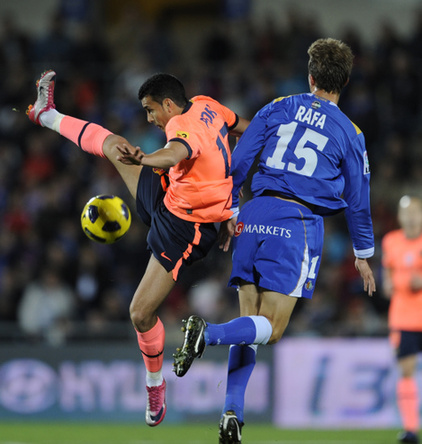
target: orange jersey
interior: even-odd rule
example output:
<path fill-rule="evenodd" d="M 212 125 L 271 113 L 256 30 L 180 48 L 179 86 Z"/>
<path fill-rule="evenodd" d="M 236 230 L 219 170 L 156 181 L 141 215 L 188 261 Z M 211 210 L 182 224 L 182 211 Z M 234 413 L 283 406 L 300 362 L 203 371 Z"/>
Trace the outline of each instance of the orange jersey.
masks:
<path fill-rule="evenodd" d="M 415 239 L 407 239 L 404 234 L 403 230 L 395 230 L 385 235 L 382 241 L 382 250 L 383 254 L 382 261 L 385 268 L 390 270 L 392 279 L 393 291 L 389 311 L 389 327 L 392 329 L 414 331 L 422 331 L 422 290 L 417 291 L 413 291 L 410 286 L 410 281 L 413 274 L 422 274 L 422 235 Z"/>
<path fill-rule="evenodd" d="M 220 222 L 228 219 L 233 214 L 230 210 L 231 204 L 232 179 L 230 175 L 231 154 L 228 139 L 228 132 L 237 125 L 238 119 L 236 114 L 213 99 L 205 96 L 197 96 L 191 99 L 190 103 L 183 113 L 172 118 L 167 124 L 165 129 L 168 142 L 177 141 L 185 145 L 189 153 L 188 157 L 169 169 L 169 176 L 170 184 L 165 195 L 164 202 L 169 211 L 182 219 L 194 222 Z"/>

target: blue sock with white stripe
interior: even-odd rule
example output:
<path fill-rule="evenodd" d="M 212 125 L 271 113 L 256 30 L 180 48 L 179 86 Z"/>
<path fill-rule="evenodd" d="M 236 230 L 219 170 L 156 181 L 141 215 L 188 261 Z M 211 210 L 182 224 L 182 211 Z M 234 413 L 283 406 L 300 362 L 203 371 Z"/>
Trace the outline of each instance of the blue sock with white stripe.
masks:
<path fill-rule="evenodd" d="M 223 414 L 229 410 L 234 410 L 239 421 L 243 423 L 244 417 L 244 401 L 246 388 L 256 362 L 256 357 L 257 345 L 242 346 L 234 345 L 230 347 L 228 362 L 228 370 L 226 396 L 223 410 Z"/>
<path fill-rule="evenodd" d="M 270 338 L 272 333 L 272 328 L 271 324 L 267 318 L 263 316 L 244 316 L 242 317 L 236 318 L 227 323 L 219 324 L 214 324 L 208 323 L 204 333 L 205 341 L 207 345 L 233 345 L 266 344 Z"/>

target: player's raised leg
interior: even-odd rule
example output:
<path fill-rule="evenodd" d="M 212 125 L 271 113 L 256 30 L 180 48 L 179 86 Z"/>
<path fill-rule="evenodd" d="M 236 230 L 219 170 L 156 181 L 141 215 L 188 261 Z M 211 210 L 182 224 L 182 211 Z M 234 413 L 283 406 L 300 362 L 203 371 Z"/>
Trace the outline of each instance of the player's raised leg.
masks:
<path fill-rule="evenodd" d="M 121 154 L 116 147 L 125 145 L 131 147 L 131 144 L 124 138 L 114 134 L 108 130 L 97 124 L 79 119 L 59 113 L 54 102 L 54 94 L 56 82 L 56 73 L 50 69 L 42 74 L 40 78 L 37 82 L 37 98 L 34 104 L 28 107 L 27 114 L 30 120 L 38 125 L 52 129 L 73 142 L 83 150 L 91 154 L 101 157 L 108 158 L 116 168 L 125 182 L 132 196 L 136 199 L 137 186 L 142 165 L 126 165 L 120 162 L 117 158 Z"/>
<path fill-rule="evenodd" d="M 288 323 L 297 299 L 277 292 L 262 290 L 258 292 L 254 285 L 245 283 L 241 287 L 239 294 L 240 304 L 251 305 L 250 309 L 240 310 L 247 315 L 236 318 L 227 323 L 219 324 L 212 324 L 195 315 L 190 316 L 182 328 L 185 332 L 184 340 L 182 345 L 173 356 L 174 360 L 173 371 L 180 377 L 185 375 L 195 359 L 201 357 L 206 345 L 230 345 L 235 344 L 239 345 L 276 343 L 281 338 Z M 254 312 L 258 315 L 248 315 Z M 248 298 L 250 293 L 252 297 Z"/>
<path fill-rule="evenodd" d="M 244 316 L 236 318 L 227 323 L 221 324 L 215 324 L 207 323 L 201 318 L 195 315 L 191 315 L 185 323 L 181 330 L 185 331 L 185 335 L 182 347 L 177 349 L 173 356 L 174 360 L 173 371 L 180 377 L 184 376 L 191 366 L 195 358 L 200 358 L 204 351 L 206 345 L 259 344 L 267 344 L 271 336 L 272 330 L 271 322 L 265 316 Z"/>
<path fill-rule="evenodd" d="M 131 306 L 131 318 L 137 332 L 138 343 L 142 352 L 147 371 L 147 394 L 146 423 L 151 426 L 156 426 L 163 420 L 166 413 L 165 393 L 166 383 L 162 375 L 163 352 L 165 337 L 164 327 L 155 312 L 170 291 L 174 284 L 172 274 L 167 272 L 161 264 L 152 256 L 144 276 L 135 293 Z M 116 160 L 120 153 L 117 149 L 117 144 L 131 146 L 125 139 L 112 133 L 99 125 L 59 113 L 56 109 L 54 98 L 56 75 L 55 71 L 46 71 L 37 82 L 37 98 L 34 104 L 29 106 L 27 113 L 30 120 L 38 125 L 52 129 L 73 142 L 85 151 L 91 154 L 109 159 L 119 172 L 134 198 L 136 197 L 140 173 L 143 167 L 139 165 L 126 165 Z"/>

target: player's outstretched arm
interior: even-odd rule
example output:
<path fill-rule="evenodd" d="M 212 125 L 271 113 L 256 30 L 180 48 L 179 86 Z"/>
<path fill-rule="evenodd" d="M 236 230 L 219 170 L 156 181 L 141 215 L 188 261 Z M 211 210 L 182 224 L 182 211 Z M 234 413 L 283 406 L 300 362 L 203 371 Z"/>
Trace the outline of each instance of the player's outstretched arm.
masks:
<path fill-rule="evenodd" d="M 158 168 L 167 169 L 174 166 L 182 160 L 187 158 L 189 154 L 185 145 L 181 143 L 172 141 L 166 144 L 164 148 L 158 150 L 150 154 L 146 154 L 141 151 L 139 147 L 134 147 L 127 144 L 118 145 L 117 148 L 120 154 L 116 159 L 127 165 L 132 164 L 147 166 Z"/>
<path fill-rule="evenodd" d="M 410 287 L 412 290 L 413 291 L 420 291 L 422 288 L 422 275 L 418 273 L 413 273 L 410 279 Z"/>
<path fill-rule="evenodd" d="M 357 270 L 360 274 L 363 280 L 364 284 L 364 291 L 368 293 L 369 296 L 372 296 L 376 289 L 375 279 L 374 278 L 373 273 L 366 259 L 356 258 L 355 261 L 355 266 Z"/>

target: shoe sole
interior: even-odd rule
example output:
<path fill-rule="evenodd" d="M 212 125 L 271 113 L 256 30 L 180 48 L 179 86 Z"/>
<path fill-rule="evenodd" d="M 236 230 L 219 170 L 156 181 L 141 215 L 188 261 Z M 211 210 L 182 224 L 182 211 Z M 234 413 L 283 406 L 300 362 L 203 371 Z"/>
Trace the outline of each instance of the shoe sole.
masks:
<path fill-rule="evenodd" d="M 191 366 L 195 358 L 201 358 L 205 349 L 205 344 L 200 345 L 203 340 L 203 334 L 206 325 L 204 321 L 197 316 L 191 316 L 187 321 L 183 321 L 182 331 L 186 332 L 182 347 L 178 349 L 175 354 L 173 354 L 174 359 L 173 370 L 179 378 L 184 376 Z"/>

